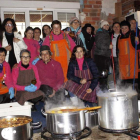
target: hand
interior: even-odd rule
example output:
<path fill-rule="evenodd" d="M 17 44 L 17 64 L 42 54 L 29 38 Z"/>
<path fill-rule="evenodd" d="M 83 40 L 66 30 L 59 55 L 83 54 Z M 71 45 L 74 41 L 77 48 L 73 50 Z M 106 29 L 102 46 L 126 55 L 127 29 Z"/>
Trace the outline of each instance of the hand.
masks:
<path fill-rule="evenodd" d="M 14 69 L 12 68 L 17 68 L 18 66 L 18 62 L 17 64 L 13 64 L 15 65 L 11 68 Z"/>
<path fill-rule="evenodd" d="M 21 40 L 20 39 L 16 38 L 13 38 L 13 42 L 17 43 Z"/>
<path fill-rule="evenodd" d="M 9 43 L 9 45 L 4 48 L 8 51 L 11 51 L 12 49 L 11 45 Z"/>
<path fill-rule="evenodd" d="M 25 91 L 31 92 L 35 92 L 37 89 L 38 88 L 34 85 L 32 84 L 30 85 L 25 87 Z"/>
<path fill-rule="evenodd" d="M 50 98 L 54 96 L 56 91 L 54 89 L 53 92 L 51 95 L 49 95 Z"/>
<path fill-rule="evenodd" d="M 66 35 L 67 34 L 71 33 L 69 31 L 65 31 Z"/>
<path fill-rule="evenodd" d="M 111 44 L 110 43 L 109 49 L 113 49 L 113 45 Z"/>
<path fill-rule="evenodd" d="M 86 79 L 81 79 L 80 82 L 81 84 L 85 84 L 87 81 Z"/>
<path fill-rule="evenodd" d="M 14 98 L 14 88 L 12 87 L 9 89 L 10 99 Z"/>
<path fill-rule="evenodd" d="M 41 59 L 37 58 L 32 61 L 32 65 L 36 65 L 36 63 Z"/>
<path fill-rule="evenodd" d="M 135 37 L 135 41 L 139 42 L 139 38 L 137 37 Z"/>
<path fill-rule="evenodd" d="M 91 93 L 92 91 L 92 89 L 90 88 L 86 90 L 87 93 Z"/>

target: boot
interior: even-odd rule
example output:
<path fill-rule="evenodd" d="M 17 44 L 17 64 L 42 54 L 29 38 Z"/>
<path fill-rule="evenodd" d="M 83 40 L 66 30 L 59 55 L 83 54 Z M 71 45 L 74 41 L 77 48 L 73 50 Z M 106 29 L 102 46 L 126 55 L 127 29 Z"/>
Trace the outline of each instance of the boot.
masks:
<path fill-rule="evenodd" d="M 78 98 L 76 97 L 70 97 L 70 99 L 71 101 L 74 106 L 78 106 Z"/>

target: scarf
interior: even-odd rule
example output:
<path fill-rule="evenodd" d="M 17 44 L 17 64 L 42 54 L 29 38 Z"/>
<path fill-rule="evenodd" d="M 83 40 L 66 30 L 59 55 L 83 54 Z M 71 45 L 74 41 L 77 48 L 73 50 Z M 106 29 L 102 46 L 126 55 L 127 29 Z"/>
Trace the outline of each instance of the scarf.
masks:
<path fill-rule="evenodd" d="M 79 27 L 75 30 L 73 27 L 69 27 L 71 28 L 71 31 L 77 32 L 75 33 L 79 36 L 83 43 L 85 49 L 88 50 L 86 48 L 85 39 L 82 32 L 81 31 L 81 27 Z"/>
<path fill-rule="evenodd" d="M 0 73 L 2 73 L 3 69 L 3 64 L 0 64 Z"/>

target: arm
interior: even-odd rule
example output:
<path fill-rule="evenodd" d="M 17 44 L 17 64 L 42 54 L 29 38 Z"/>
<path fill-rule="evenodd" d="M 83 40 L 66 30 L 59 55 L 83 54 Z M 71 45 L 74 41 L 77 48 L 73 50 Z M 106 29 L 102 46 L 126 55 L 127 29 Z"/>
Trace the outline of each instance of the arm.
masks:
<path fill-rule="evenodd" d="M 42 45 L 42 46 L 45 45 L 49 46 L 50 48 L 50 41 L 49 36 L 47 36 L 44 41 Z"/>
<path fill-rule="evenodd" d="M 8 63 L 4 66 L 6 71 L 6 76 L 5 83 L 9 90 L 12 86 L 14 88 L 12 76 L 10 67 Z"/>
<path fill-rule="evenodd" d="M 67 77 L 68 79 L 73 81 L 79 84 L 82 84 L 80 82 L 81 78 L 75 76 L 74 71 L 75 68 L 73 63 L 72 62 L 71 60 L 68 67 Z"/>
<path fill-rule="evenodd" d="M 69 39 L 71 48 L 70 47 L 71 53 L 76 45 L 72 38 L 67 34 L 68 38 Z"/>
<path fill-rule="evenodd" d="M 26 86 L 23 86 L 17 85 L 17 81 L 19 73 L 19 67 L 15 68 L 12 69 L 12 74 L 14 87 L 15 87 L 17 91 L 24 91 L 25 87 Z"/>
<path fill-rule="evenodd" d="M 89 89 L 90 87 L 92 90 L 93 91 L 96 87 L 98 83 L 98 79 L 99 75 L 98 70 L 94 62 L 92 61 L 94 60 L 90 60 L 88 63 L 89 68 L 91 73 L 92 73 L 93 79 L 91 82 Z"/>
<path fill-rule="evenodd" d="M 60 87 L 61 89 L 62 84 L 63 86 L 64 80 L 64 76 L 62 68 L 60 63 L 57 63 L 56 67 L 55 65 L 57 79 L 55 80 L 57 80 L 57 84 L 54 89 L 56 92 Z"/>
<path fill-rule="evenodd" d="M 35 86 L 38 88 L 36 89 L 39 89 L 41 84 L 39 77 L 38 71 L 36 66 L 33 65 L 34 75 L 35 73 L 36 82 L 37 82 Z"/>
<path fill-rule="evenodd" d="M 135 48 L 135 41 L 136 43 L 135 38 L 136 37 L 135 34 L 131 34 L 131 42 L 133 47 Z M 140 50 L 140 42 L 137 42 L 137 50 Z"/>

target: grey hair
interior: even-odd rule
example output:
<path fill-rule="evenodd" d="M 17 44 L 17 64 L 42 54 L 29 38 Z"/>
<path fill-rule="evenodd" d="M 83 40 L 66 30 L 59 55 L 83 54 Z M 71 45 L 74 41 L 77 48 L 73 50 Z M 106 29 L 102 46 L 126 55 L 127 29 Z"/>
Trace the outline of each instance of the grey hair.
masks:
<path fill-rule="evenodd" d="M 22 50 L 21 50 L 20 54 L 20 58 L 21 58 L 23 53 L 25 52 L 29 54 L 30 58 L 31 56 L 31 54 L 29 50 L 25 49 L 24 49 Z"/>

